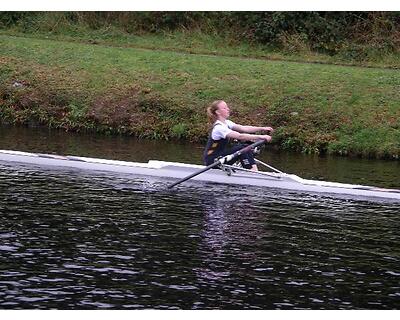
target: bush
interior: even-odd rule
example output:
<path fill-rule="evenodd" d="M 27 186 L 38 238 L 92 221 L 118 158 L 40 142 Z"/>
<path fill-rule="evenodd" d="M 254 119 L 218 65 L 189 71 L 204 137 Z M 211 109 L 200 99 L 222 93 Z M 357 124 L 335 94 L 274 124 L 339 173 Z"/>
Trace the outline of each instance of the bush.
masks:
<path fill-rule="evenodd" d="M 88 28 L 93 30 L 115 28 L 121 31 L 134 34 L 146 32 L 166 32 L 180 30 L 198 30 L 223 36 L 228 35 L 235 41 L 246 41 L 294 51 L 308 49 L 333 55 L 342 52 L 343 57 L 362 61 L 366 49 L 373 47 L 374 55 L 400 51 L 400 13 L 396 12 L 1 12 L 0 17 L 0 27 L 7 28 L 16 27 L 25 32 L 38 30 L 54 32 L 61 32 L 79 27 Z"/>
<path fill-rule="evenodd" d="M 29 24 L 36 20 L 38 15 L 38 13 L 34 12 L 0 12 L 0 27 L 11 27 L 18 24 L 22 22 Z"/>

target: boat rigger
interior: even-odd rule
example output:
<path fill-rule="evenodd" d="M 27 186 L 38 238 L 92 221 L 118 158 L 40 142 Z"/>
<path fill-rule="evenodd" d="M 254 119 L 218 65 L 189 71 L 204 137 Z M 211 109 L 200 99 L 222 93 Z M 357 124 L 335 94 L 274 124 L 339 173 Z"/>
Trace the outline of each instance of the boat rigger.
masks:
<path fill-rule="evenodd" d="M 369 186 L 312 180 L 304 179 L 296 175 L 282 172 L 259 161 L 259 163 L 272 168 L 273 172 L 260 171 L 256 172 L 232 166 L 221 164 L 222 169 L 204 170 L 206 166 L 172 162 L 151 160 L 147 163 L 132 162 L 73 156 L 64 156 L 6 150 L 0 150 L 0 161 L 11 163 L 23 163 L 42 167 L 75 168 L 86 170 L 126 173 L 133 175 L 159 177 L 183 180 L 192 175 L 191 180 L 205 182 L 251 186 L 256 186 L 266 188 L 281 189 L 306 193 L 321 193 L 334 195 L 345 195 L 358 198 L 378 199 L 385 199 L 400 202 L 400 189 L 388 189 Z"/>

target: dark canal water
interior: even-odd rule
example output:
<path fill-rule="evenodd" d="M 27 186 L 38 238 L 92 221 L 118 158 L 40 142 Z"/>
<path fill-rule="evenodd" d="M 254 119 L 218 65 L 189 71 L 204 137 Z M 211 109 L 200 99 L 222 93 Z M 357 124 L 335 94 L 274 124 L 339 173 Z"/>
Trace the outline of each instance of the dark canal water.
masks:
<path fill-rule="evenodd" d="M 399 204 L 339 199 L 321 196 L 264 190 L 260 188 L 240 188 L 221 185 L 189 183 L 172 191 L 164 190 L 170 180 L 145 179 L 119 174 L 92 173 L 76 170 L 44 170 L 36 167 L 0 162 L 0 309 L 7 309 L 253 309 L 398 309 L 400 305 L 400 215 Z M 69 154 L 138 161 L 153 159 L 200 163 L 201 145 L 138 141 L 132 138 L 91 136 L 43 130 L 2 127 L 0 131 L 0 149 Z M 334 158 L 324 158 L 265 152 L 261 159 L 283 170 L 308 178 L 377 185 L 384 187 L 400 187 L 400 167 L 398 162 Z"/>

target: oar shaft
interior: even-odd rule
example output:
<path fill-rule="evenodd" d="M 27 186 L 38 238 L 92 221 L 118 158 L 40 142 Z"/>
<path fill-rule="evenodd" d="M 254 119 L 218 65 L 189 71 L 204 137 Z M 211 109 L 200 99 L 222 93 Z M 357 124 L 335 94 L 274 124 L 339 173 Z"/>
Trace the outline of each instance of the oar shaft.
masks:
<path fill-rule="evenodd" d="M 266 142 L 265 140 L 260 140 L 256 142 L 239 150 L 232 154 L 223 157 L 215 161 L 215 162 L 208 166 L 186 177 L 185 177 L 178 181 L 172 184 L 167 187 L 169 189 L 198 175 L 213 168 L 219 166 L 217 165 L 223 164 L 242 154 L 250 151 L 258 146 L 259 146 Z"/>
<path fill-rule="evenodd" d="M 220 163 L 219 159 L 218 161 L 217 161 L 201 170 L 194 173 L 174 183 L 169 185 L 168 188 L 168 189 L 172 188 L 177 185 L 190 179 L 193 177 L 198 175 L 202 173 L 219 165 Z"/>
<path fill-rule="evenodd" d="M 257 147 L 265 143 L 267 141 L 263 140 L 260 140 L 256 142 L 243 148 L 243 149 L 238 150 L 238 151 L 231 155 L 226 156 L 226 157 L 231 156 L 233 158 L 242 154 L 248 152 Z"/>

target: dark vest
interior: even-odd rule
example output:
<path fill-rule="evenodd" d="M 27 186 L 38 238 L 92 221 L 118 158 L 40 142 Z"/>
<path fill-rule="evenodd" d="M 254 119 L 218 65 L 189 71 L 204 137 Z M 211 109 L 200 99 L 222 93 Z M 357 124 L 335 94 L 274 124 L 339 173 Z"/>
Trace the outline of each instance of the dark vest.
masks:
<path fill-rule="evenodd" d="M 203 156 L 203 160 L 205 165 L 209 165 L 213 163 L 215 159 L 221 156 L 225 155 L 224 152 L 228 144 L 229 140 L 229 139 L 225 138 L 225 139 L 216 140 L 212 139 L 212 129 L 211 131 L 204 152 Z M 213 129 L 215 125 L 220 125 L 222 124 L 218 123 L 213 126 Z"/>

